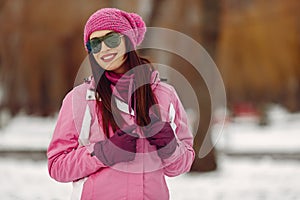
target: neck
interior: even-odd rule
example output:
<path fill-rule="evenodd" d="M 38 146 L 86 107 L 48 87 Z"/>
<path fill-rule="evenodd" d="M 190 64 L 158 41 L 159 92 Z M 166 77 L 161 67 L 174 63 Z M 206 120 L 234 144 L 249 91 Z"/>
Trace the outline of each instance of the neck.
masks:
<path fill-rule="evenodd" d="M 110 72 L 113 72 L 117 74 L 123 74 L 127 72 L 127 69 L 121 66 L 121 67 L 118 68 Z"/>

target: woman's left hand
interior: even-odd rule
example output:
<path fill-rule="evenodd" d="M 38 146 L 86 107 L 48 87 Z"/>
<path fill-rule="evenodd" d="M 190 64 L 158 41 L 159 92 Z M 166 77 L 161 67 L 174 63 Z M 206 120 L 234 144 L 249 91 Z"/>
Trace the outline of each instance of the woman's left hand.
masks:
<path fill-rule="evenodd" d="M 155 145 L 158 151 L 158 155 L 163 159 L 169 158 L 174 152 L 176 150 L 177 142 L 175 137 L 174 132 L 169 122 L 164 122 L 155 117 L 151 116 L 151 124 L 146 127 L 148 128 L 144 128 L 144 133 L 147 139 L 151 145 Z"/>

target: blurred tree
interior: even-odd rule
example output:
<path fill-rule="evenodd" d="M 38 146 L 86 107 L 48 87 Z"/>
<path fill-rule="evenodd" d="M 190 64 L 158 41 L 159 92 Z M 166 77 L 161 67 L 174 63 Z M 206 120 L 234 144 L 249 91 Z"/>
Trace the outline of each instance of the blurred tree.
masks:
<path fill-rule="evenodd" d="M 1 73 L 0 78 L 1 86 L 4 91 L 3 99 L 0 106 L 8 108 L 13 115 L 24 110 L 27 114 L 48 115 L 56 112 L 60 105 L 62 99 L 68 90 L 72 89 L 78 69 L 85 56 L 82 41 L 82 33 L 84 24 L 91 13 L 101 7 L 115 7 L 134 12 L 145 12 L 149 10 L 141 1 L 135 0 L 130 3 L 123 1 L 104 1 L 90 0 L 88 4 L 82 0 L 75 3 L 71 0 L 57 1 L 59 0 L 45 1 L 27 0 L 26 2 L 21 0 L 1 0 L 0 5 L 0 21 L 1 25 L 0 34 L 0 53 Z M 214 54 L 214 45 L 218 30 L 208 22 L 215 23 L 218 17 L 217 7 L 211 6 L 218 1 L 209 2 L 197 0 L 182 1 L 176 0 L 152 0 L 145 5 L 152 7 L 149 17 L 145 17 L 151 26 L 160 26 L 186 33 L 198 41 L 206 41 L 207 48 Z M 195 139 L 195 149 L 198 154 L 208 128 L 210 120 L 210 99 L 206 86 L 201 77 L 195 75 L 193 67 L 183 59 L 173 55 L 165 55 L 170 56 L 171 65 L 188 79 L 196 92 L 202 114 L 200 126 Z M 193 167 L 193 171 L 208 171 L 216 168 L 215 154 L 213 149 L 206 157 L 199 159 L 197 155 Z M 191 104 L 186 97 L 183 103 L 189 106 Z M 181 44 L 180 48 L 184 48 L 189 52 L 189 47 Z M 176 88 L 180 88 L 180 84 L 173 82 Z M 180 93 L 180 97 L 185 97 L 185 93 Z M 204 17 L 205 21 L 199 21 Z M 179 91 L 185 91 L 184 87 Z"/>
<path fill-rule="evenodd" d="M 300 50 L 299 27 L 299 16 L 300 2 L 296 0 L 283 1 L 279 0 L 269 1 L 263 1 L 255 0 L 247 1 L 229 0 L 223 2 L 223 14 L 221 27 L 222 31 L 218 45 L 218 64 L 221 69 L 227 90 L 228 99 L 231 104 L 248 101 L 253 102 L 258 105 L 262 105 L 268 102 L 274 102 L 283 104 L 292 111 L 300 110 L 300 83 L 299 66 L 300 62 L 299 55 Z"/>
<path fill-rule="evenodd" d="M 3 92 L 0 107 L 7 107 L 14 115 L 22 110 L 30 114 L 48 115 L 57 111 L 63 97 L 68 90 L 72 89 L 77 71 L 86 54 L 83 49 L 82 38 L 83 26 L 90 14 L 101 7 L 115 7 L 129 11 L 140 13 L 146 19 L 148 26 L 155 26 L 169 28 L 186 34 L 202 44 L 212 57 L 216 59 L 224 79 L 230 104 L 249 101 L 259 104 L 272 101 L 281 103 L 293 110 L 300 110 L 300 41 L 299 37 L 300 31 L 300 2 L 296 0 L 283 1 L 279 0 L 268 1 L 252 0 L 243 1 L 237 0 L 148 0 L 140 1 L 106 0 L 102 1 L 92 0 L 88 3 L 83 0 L 76 1 L 68 0 L 60 1 L 56 0 L 48 1 L 26 0 L 0 0 L 0 79 Z M 195 149 L 197 153 L 202 145 L 211 117 L 210 98 L 206 85 L 186 60 L 170 53 L 156 50 L 153 54 L 158 63 L 164 63 L 173 67 L 188 79 L 197 95 L 198 105 L 191 103 L 184 88 L 173 80 L 174 74 L 170 74 L 170 81 L 177 88 L 185 106 L 192 109 L 199 105 L 201 112 L 200 127 L 195 138 Z M 216 169 L 215 153 L 213 149 L 204 159 L 196 158 L 193 167 L 193 171 L 204 171 Z M 184 50 L 193 53 L 189 47 L 177 41 L 173 43 Z"/>
<path fill-rule="evenodd" d="M 0 76 L 1 84 L 4 93 L 1 106 L 9 108 L 12 114 L 15 114 L 22 110 L 29 114 L 48 115 L 57 111 L 63 97 L 73 86 L 77 71 L 85 55 L 82 40 L 82 33 L 84 24 L 90 14 L 101 6 L 109 6 L 109 1 L 103 1 L 91 0 L 88 2 L 81 0 L 75 3 L 70 0 L 60 1 L 56 0 L 50 1 L 43 1 L 29 0 L 25 1 L 13 0 L 9 1 L 2 0 L 0 3 L 0 21 L 1 25 L 0 34 L 0 56 L 2 72 Z"/>
<path fill-rule="evenodd" d="M 193 31 L 197 32 L 197 28 L 200 33 L 200 35 L 198 40 L 213 58 L 217 57 L 216 56 L 216 49 L 218 38 L 219 38 L 220 28 L 219 21 L 220 23 L 221 13 L 220 0 L 202 0 L 200 5 L 202 14 L 201 22 L 198 28 L 196 27 Z M 202 81 L 199 88 L 198 97 L 200 104 L 201 119 L 204 122 L 200 123 L 200 128 L 195 138 L 195 149 L 198 153 L 203 143 L 205 134 L 208 130 L 210 121 L 213 117 L 212 116 L 210 103 L 211 97 L 207 89 L 204 81 Z M 197 171 L 207 171 L 216 169 L 217 166 L 216 161 L 214 147 L 212 150 L 207 156 L 202 159 L 196 158 L 192 167 L 192 170 Z M 210 143 L 208 144 L 203 144 L 208 146 L 208 148 L 215 144 Z M 203 95 L 203 90 L 205 92 Z"/>
<path fill-rule="evenodd" d="M 193 0 L 184 1 L 176 0 L 154 0 L 153 5 L 152 14 L 150 18 L 150 26 L 164 27 L 181 32 L 183 32 L 202 44 L 214 56 L 219 29 L 218 23 L 220 15 L 219 2 L 218 0 L 209 1 Z M 203 144 L 206 134 L 210 135 L 208 128 L 211 118 L 210 96 L 207 88 L 202 78 L 190 63 L 176 55 L 156 50 L 156 54 L 157 62 L 169 65 L 181 74 L 185 76 L 192 86 L 195 93 L 196 92 L 198 104 L 196 105 L 191 102 L 191 97 L 187 88 L 182 88 L 183 84 L 171 78 L 175 76 L 172 71 L 169 72 L 170 76 L 169 82 L 173 84 L 177 90 L 186 108 L 190 108 L 195 111 L 199 107 L 201 114 L 201 119 L 194 141 L 194 148 L 196 152 L 196 157 L 192 167 L 192 171 L 208 171 L 215 170 L 217 166 L 216 163 L 215 153 L 210 140 L 208 144 Z M 192 49 L 180 41 L 176 41 L 174 44 L 174 48 L 180 48 L 183 50 L 192 54 Z M 197 156 L 202 145 L 208 145 L 205 147 L 213 149 L 203 158 Z M 167 36 L 170 41 L 172 36 Z M 191 55 L 197 57 L 200 55 Z"/>

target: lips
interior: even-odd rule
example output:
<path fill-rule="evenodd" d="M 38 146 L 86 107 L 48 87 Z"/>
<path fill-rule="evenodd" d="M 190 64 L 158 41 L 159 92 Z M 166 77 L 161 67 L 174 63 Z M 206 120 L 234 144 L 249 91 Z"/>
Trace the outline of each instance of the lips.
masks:
<path fill-rule="evenodd" d="M 101 61 L 102 60 L 105 62 L 110 62 L 111 61 L 116 57 L 117 53 L 108 53 L 110 54 L 106 54 L 101 57 Z"/>

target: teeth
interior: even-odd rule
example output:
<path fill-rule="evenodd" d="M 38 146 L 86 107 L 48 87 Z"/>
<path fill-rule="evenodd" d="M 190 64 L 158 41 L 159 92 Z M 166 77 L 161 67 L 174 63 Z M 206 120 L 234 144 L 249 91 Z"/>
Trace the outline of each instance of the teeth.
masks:
<path fill-rule="evenodd" d="M 107 56 L 103 56 L 103 60 L 107 60 L 111 59 L 114 55 L 111 55 Z"/>

